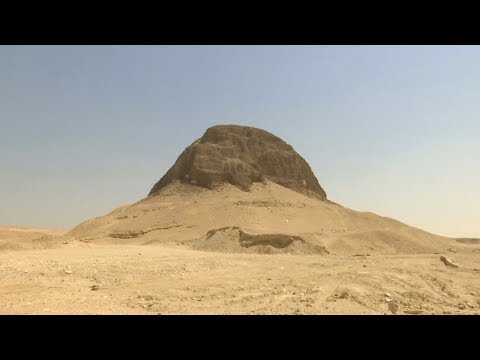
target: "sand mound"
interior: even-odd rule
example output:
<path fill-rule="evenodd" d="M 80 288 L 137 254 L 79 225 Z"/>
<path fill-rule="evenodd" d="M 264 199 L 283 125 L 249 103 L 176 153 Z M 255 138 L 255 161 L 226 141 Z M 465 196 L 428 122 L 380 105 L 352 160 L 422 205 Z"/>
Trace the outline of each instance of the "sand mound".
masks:
<path fill-rule="evenodd" d="M 407 254 L 440 252 L 465 246 L 454 240 L 434 235 L 409 226 L 395 220 L 370 213 L 357 212 L 329 202 L 310 197 L 266 180 L 266 184 L 260 183 L 253 184 L 249 192 L 245 192 L 230 184 L 225 184 L 213 190 L 176 182 L 161 189 L 158 194 L 131 205 L 116 210 L 105 216 L 93 219 L 81 224 L 67 234 L 68 237 L 87 242 L 115 244 L 165 244 L 220 252 L 275 253 L 304 253 L 322 253 L 310 248 L 309 244 L 325 249 L 332 254 L 344 255 L 367 254 Z M 300 241 L 294 241 L 282 250 L 281 245 L 293 239 L 287 236 L 300 237 L 307 245 Z M 205 234 L 214 229 L 229 228 L 207 239 Z M 241 246 L 249 243 L 248 235 L 256 236 L 252 240 L 253 246 Z"/>
<path fill-rule="evenodd" d="M 206 235 L 192 242 L 191 247 L 196 250 L 226 252 L 239 253 L 276 254 L 282 253 L 299 254 L 327 254 L 328 252 L 324 247 L 308 243 L 300 236 L 284 234 L 249 234 L 237 227 L 226 227 L 218 229 L 214 229 L 207 232 Z"/>
<path fill-rule="evenodd" d="M 250 127 L 231 125 L 221 125 L 209 128 L 202 137 L 186 148 L 169 171 L 160 179 L 150 191 L 150 195 L 158 193 L 162 188 L 176 180 L 190 184 L 211 189 L 222 183 L 228 183 L 248 192 L 253 182 L 262 182 L 266 179 L 291 189 L 326 200 L 326 195 L 308 164 L 293 148 L 281 139 L 266 131 Z"/>
<path fill-rule="evenodd" d="M 58 244 L 57 238 L 62 235 L 66 232 L 61 230 L 38 228 L 36 228 L 4 226 L 0 226 L 0 251 L 11 250 L 41 249 L 53 247 Z"/>

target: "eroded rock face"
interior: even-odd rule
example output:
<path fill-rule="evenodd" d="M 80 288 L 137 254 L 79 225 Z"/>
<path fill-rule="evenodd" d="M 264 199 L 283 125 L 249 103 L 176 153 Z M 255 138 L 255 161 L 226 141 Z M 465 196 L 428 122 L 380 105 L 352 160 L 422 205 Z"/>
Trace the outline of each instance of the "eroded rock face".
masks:
<path fill-rule="evenodd" d="M 327 195 L 318 182 L 309 165 L 290 145 L 267 131 L 251 127 L 232 125 L 220 125 L 209 128 L 202 137 L 186 148 L 171 168 L 153 187 L 149 195 L 153 195 L 170 183 L 176 180 L 210 189 L 223 182 L 229 183 L 245 191 L 249 190 L 253 182 L 262 182 L 266 179 L 291 189 L 325 200 Z"/>

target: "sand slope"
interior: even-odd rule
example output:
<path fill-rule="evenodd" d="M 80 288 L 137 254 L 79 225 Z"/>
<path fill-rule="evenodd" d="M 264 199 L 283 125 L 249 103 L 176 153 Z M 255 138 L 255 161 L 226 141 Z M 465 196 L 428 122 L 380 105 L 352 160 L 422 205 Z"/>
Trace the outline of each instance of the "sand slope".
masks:
<path fill-rule="evenodd" d="M 412 254 L 441 252 L 451 247 L 462 247 L 461 243 L 414 228 L 392 219 L 373 214 L 354 211 L 333 203 L 312 198 L 267 180 L 266 184 L 256 183 L 249 193 L 227 184 L 216 190 L 209 190 L 189 185 L 174 183 L 161 190 L 159 194 L 145 199 L 130 206 L 119 208 L 107 215 L 82 223 L 66 235 L 71 239 L 98 243 L 137 244 L 160 243 L 206 250 L 233 252 L 242 251 L 242 246 L 237 246 L 240 241 L 240 236 L 225 236 L 224 248 L 206 238 L 206 234 L 210 231 L 223 228 L 238 228 L 243 232 L 252 235 L 263 235 L 294 236 L 298 237 L 309 246 L 323 247 L 331 254 L 343 255 L 364 254 Z M 203 246 L 199 246 L 199 239 L 203 239 Z M 270 246 L 271 250 L 275 250 L 276 246 Z M 294 248 L 291 253 L 299 253 Z"/>

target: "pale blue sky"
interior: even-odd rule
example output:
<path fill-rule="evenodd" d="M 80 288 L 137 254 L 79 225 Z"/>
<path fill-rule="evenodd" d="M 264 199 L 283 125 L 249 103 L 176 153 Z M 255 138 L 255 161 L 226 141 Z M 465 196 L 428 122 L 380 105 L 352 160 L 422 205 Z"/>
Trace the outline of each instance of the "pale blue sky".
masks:
<path fill-rule="evenodd" d="M 442 235 L 480 237 L 480 47 L 476 46 L 0 46 L 0 224 L 9 224 L 67 228 L 143 197 L 173 163 L 184 148 L 202 135 L 207 127 L 217 124 L 242 124 L 266 129 L 287 141 L 308 161 L 330 199 L 352 209 L 375 212 Z"/>

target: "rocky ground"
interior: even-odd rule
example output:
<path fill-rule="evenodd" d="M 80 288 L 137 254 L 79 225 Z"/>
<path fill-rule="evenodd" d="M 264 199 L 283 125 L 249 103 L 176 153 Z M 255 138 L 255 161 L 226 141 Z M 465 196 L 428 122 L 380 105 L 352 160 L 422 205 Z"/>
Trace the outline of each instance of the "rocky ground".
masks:
<path fill-rule="evenodd" d="M 480 270 L 480 261 L 475 245 L 471 252 L 445 254 L 460 267 L 447 266 L 437 254 L 405 255 L 364 255 L 360 256 L 275 254 L 269 255 L 210 252 L 158 245 L 96 245 L 74 241 L 54 248 L 19 251 L 4 251 L 0 253 L 0 314 L 272 314 L 480 314 Z"/>

